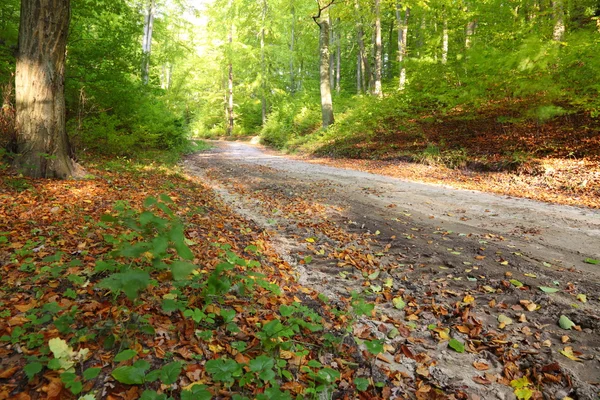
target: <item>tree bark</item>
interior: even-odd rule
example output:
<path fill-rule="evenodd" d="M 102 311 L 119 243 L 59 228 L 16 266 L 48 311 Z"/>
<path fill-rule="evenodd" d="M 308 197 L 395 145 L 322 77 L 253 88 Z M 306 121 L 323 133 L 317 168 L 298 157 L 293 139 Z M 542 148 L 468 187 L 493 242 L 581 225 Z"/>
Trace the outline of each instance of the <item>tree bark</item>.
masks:
<path fill-rule="evenodd" d="M 407 7 L 405 11 L 404 16 L 401 15 L 400 5 L 396 2 L 396 15 L 398 26 L 398 51 L 399 73 L 399 90 L 404 90 L 406 82 L 406 69 L 404 63 L 404 59 L 407 53 L 408 20 L 410 13 L 410 8 Z"/>
<path fill-rule="evenodd" d="M 448 59 L 449 41 L 448 25 L 448 21 L 446 15 L 444 15 L 443 20 L 442 44 L 442 64 L 446 64 Z"/>
<path fill-rule="evenodd" d="M 322 9 L 319 3 L 319 14 L 313 18 L 318 25 L 320 30 L 320 89 L 321 97 L 322 119 L 322 124 L 323 128 L 326 128 L 334 123 L 334 116 L 332 100 L 330 75 L 331 71 L 330 66 L 329 41 L 330 20 L 328 12 L 328 8 L 332 3 Z"/>
<path fill-rule="evenodd" d="M 553 38 L 554 41 L 560 42 L 564 41 L 564 37 L 566 29 L 565 24 L 565 16 L 563 0 L 552 0 L 552 6 L 554 19 Z"/>
<path fill-rule="evenodd" d="M 228 76 L 228 108 L 227 117 L 228 117 L 226 133 L 227 137 L 233 135 L 235 117 L 234 114 L 233 86 L 233 73 L 232 54 L 233 32 L 234 26 L 233 21 L 230 28 L 229 37 L 229 53 Z"/>
<path fill-rule="evenodd" d="M 266 90 L 266 69 L 265 46 L 265 23 L 267 11 L 267 0 L 263 0 L 262 19 L 261 36 L 260 40 L 261 62 L 261 99 L 262 121 L 263 126 L 266 122 L 267 111 Z"/>
<path fill-rule="evenodd" d="M 380 4 L 380 0 L 375 0 L 375 85 L 373 94 L 377 96 L 383 96 L 382 87 L 382 46 L 381 25 Z"/>
<path fill-rule="evenodd" d="M 294 72 L 294 58 L 295 36 L 295 26 L 296 20 L 295 9 L 294 5 L 293 0 L 291 0 L 291 31 L 290 54 L 290 90 L 292 95 L 295 93 L 296 87 Z"/>
<path fill-rule="evenodd" d="M 341 34 L 338 29 L 336 37 L 336 84 L 335 88 L 337 93 L 340 93 L 341 89 Z M 338 17 L 337 21 L 339 27 L 339 22 L 340 20 Z"/>
<path fill-rule="evenodd" d="M 143 84 L 148 84 L 149 78 L 149 72 L 151 49 L 152 45 L 153 25 L 154 18 L 156 5 L 154 0 L 149 0 L 147 11 L 145 18 L 144 27 L 144 31 L 142 43 L 142 63 L 141 70 L 142 80 Z"/>
<path fill-rule="evenodd" d="M 371 75 L 370 65 L 366 53 L 364 42 L 364 31 L 363 26 L 362 17 L 360 13 L 360 6 L 358 0 L 355 0 L 355 8 L 357 16 L 357 40 L 359 48 L 359 54 L 361 59 L 362 69 L 361 67 L 362 77 L 361 76 L 363 90 L 367 91 L 367 79 L 369 82 L 369 87 L 372 85 L 370 85 L 372 74 Z"/>
<path fill-rule="evenodd" d="M 335 66 L 335 52 L 330 50 L 330 55 L 329 66 L 330 70 L 329 74 L 330 78 L 330 87 L 335 89 L 335 74 L 334 70 Z M 329 41 L 330 49 L 335 46 L 335 27 L 330 15 L 329 18 Z"/>
<path fill-rule="evenodd" d="M 363 90 L 362 79 L 362 58 L 359 50 L 357 54 L 357 71 L 356 78 L 357 94 L 361 94 Z"/>
<path fill-rule="evenodd" d="M 83 171 L 70 157 L 68 140 L 65 127 L 66 112 L 64 93 L 64 83 L 66 48 L 70 18 L 70 0 L 22 0 L 19 33 L 19 50 L 16 62 L 16 73 L 15 78 L 16 100 L 17 155 L 14 166 L 24 174 L 32 177 L 63 178 L 82 175 Z"/>

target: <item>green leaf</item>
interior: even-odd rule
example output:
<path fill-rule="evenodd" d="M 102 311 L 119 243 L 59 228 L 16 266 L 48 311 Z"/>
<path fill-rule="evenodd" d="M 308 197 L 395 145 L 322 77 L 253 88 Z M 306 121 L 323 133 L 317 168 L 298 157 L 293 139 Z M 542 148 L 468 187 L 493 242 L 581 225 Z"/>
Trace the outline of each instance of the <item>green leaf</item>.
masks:
<path fill-rule="evenodd" d="M 518 400 L 529 400 L 533 395 L 533 391 L 526 387 L 525 388 L 515 389 L 514 393 Z"/>
<path fill-rule="evenodd" d="M 354 383 L 358 391 L 366 391 L 368 388 L 370 384 L 368 379 L 367 378 L 359 377 L 354 379 Z"/>
<path fill-rule="evenodd" d="M 173 277 L 174 280 L 178 281 L 186 279 L 189 275 L 193 271 L 197 268 L 197 266 L 188 262 L 180 261 L 174 261 L 170 266 Z"/>
<path fill-rule="evenodd" d="M 465 351 L 465 347 L 463 343 L 455 339 L 451 339 L 448 343 L 448 346 L 454 350 L 459 353 L 463 353 Z"/>
<path fill-rule="evenodd" d="M 228 359 L 219 359 L 215 360 L 210 360 L 206 362 L 205 367 L 206 371 L 211 374 L 214 380 L 218 381 L 231 383 L 234 382 L 234 377 L 240 376 L 242 373 L 242 366 L 234 360 Z"/>
<path fill-rule="evenodd" d="M 510 282 L 511 284 L 517 288 L 523 287 L 523 283 L 515 279 L 511 279 Z"/>
<path fill-rule="evenodd" d="M 584 261 L 584 262 L 589 264 L 598 265 L 600 264 L 600 260 L 597 259 L 587 258 Z"/>
<path fill-rule="evenodd" d="M 509 385 L 515 389 L 518 389 L 526 387 L 530 385 L 531 384 L 527 377 L 525 375 L 524 377 L 518 379 L 512 380 Z"/>
<path fill-rule="evenodd" d="M 123 366 L 115 369 L 111 374 L 118 382 L 130 385 L 140 385 L 144 383 L 146 373 L 145 372 L 147 368 L 141 368 L 133 366 Z"/>
<path fill-rule="evenodd" d="M 212 400 L 212 393 L 207 390 L 207 385 L 194 385 L 191 390 L 181 391 L 181 400 Z"/>
<path fill-rule="evenodd" d="M 318 371 L 317 374 L 318 379 L 327 384 L 331 384 L 340 378 L 340 372 L 331 368 L 323 368 Z"/>
<path fill-rule="evenodd" d="M 150 276 L 146 271 L 138 270 L 130 270 L 125 272 L 112 274 L 112 275 L 104 279 L 97 284 L 97 287 L 108 289 L 115 293 L 124 292 L 130 300 L 134 300 L 140 291 L 145 289 L 150 282 Z"/>
<path fill-rule="evenodd" d="M 65 385 L 66 388 L 72 390 L 70 391 L 74 394 L 79 394 L 82 390 L 84 385 L 80 382 L 82 381 L 77 380 L 78 376 L 74 373 L 69 372 L 65 372 L 60 375 L 61 380 Z"/>
<path fill-rule="evenodd" d="M 222 309 L 220 311 L 220 315 L 224 320 L 225 324 L 226 323 L 232 322 L 235 317 L 237 314 L 238 313 L 234 310 Z"/>
<path fill-rule="evenodd" d="M 174 362 L 167 364 L 160 369 L 161 373 L 160 377 L 163 384 L 167 385 L 171 385 L 175 383 L 180 375 L 182 370 L 182 366 L 183 366 L 181 362 Z"/>
<path fill-rule="evenodd" d="M 561 289 L 556 288 L 541 286 L 539 286 L 539 289 L 544 292 L 547 293 L 555 293 L 559 291 Z"/>
<path fill-rule="evenodd" d="M 37 374 L 42 371 L 43 367 L 43 365 L 39 362 L 31 362 L 24 367 L 24 371 L 29 380 L 30 380 Z"/>
<path fill-rule="evenodd" d="M 144 201 L 143 205 L 145 208 L 149 208 L 157 203 L 157 199 L 153 197 L 147 197 Z"/>
<path fill-rule="evenodd" d="M 264 355 L 262 355 L 254 359 L 249 362 L 249 367 L 251 371 L 256 372 L 260 372 L 264 370 L 269 370 L 273 368 L 275 364 L 275 361 L 271 358 Z"/>
<path fill-rule="evenodd" d="M 376 355 L 383 352 L 384 348 L 383 347 L 383 340 L 377 339 L 379 340 L 365 341 L 364 343 L 367 348 L 368 351 L 374 355 Z"/>
<path fill-rule="evenodd" d="M 160 394 L 155 391 L 151 390 L 145 390 L 142 394 L 139 400 L 167 400 L 168 398 L 166 394 Z"/>
<path fill-rule="evenodd" d="M 374 280 L 374 279 L 378 278 L 378 277 L 380 274 L 380 270 L 376 270 L 376 271 L 368 275 L 368 279 L 370 280 Z"/>
<path fill-rule="evenodd" d="M 114 362 L 119 362 L 129 360 L 136 356 L 137 352 L 133 350 L 129 349 L 126 349 L 117 354 L 114 358 Z"/>
<path fill-rule="evenodd" d="M 394 297 L 392 301 L 395 308 L 396 308 L 400 310 L 404 309 L 406 306 L 406 304 L 402 297 Z"/>
<path fill-rule="evenodd" d="M 91 380 L 96 378 L 100 373 L 102 369 L 100 368 L 88 368 L 83 372 L 83 376 L 85 380 Z"/>
<path fill-rule="evenodd" d="M 559 319 L 558 323 L 561 328 L 565 330 L 571 330 L 576 324 L 571 321 L 567 316 L 563 315 L 561 315 Z"/>

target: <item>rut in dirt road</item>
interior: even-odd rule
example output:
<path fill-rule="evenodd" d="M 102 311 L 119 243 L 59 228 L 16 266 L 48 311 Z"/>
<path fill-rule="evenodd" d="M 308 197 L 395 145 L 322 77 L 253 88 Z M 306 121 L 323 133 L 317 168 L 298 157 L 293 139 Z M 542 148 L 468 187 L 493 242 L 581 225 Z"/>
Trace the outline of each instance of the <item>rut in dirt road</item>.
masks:
<path fill-rule="evenodd" d="M 351 302 L 361 297 L 376 304 L 373 314 L 356 322 L 353 334 L 358 339 L 385 339 L 384 351 L 377 359 L 378 370 L 397 393 L 416 392 L 425 382 L 448 393 L 465 393 L 473 398 L 515 398 L 509 382 L 526 375 L 529 389 L 538 388 L 548 398 L 596 399 L 600 377 L 600 266 L 583 262 L 600 258 L 600 211 L 556 205 L 400 180 L 351 170 L 339 169 L 265 153 L 261 149 L 242 143 L 218 143 L 215 149 L 186 158 L 185 168 L 205 178 L 236 211 L 271 234 L 273 248 L 298 270 L 300 282 L 327 295 L 331 300 Z M 574 322 L 577 330 L 564 330 L 557 324 L 562 315 Z"/>

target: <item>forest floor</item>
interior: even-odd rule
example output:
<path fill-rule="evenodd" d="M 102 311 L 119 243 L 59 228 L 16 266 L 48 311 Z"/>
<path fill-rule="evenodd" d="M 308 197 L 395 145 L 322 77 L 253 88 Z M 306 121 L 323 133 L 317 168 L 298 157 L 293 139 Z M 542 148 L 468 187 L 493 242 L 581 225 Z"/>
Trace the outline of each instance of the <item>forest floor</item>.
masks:
<path fill-rule="evenodd" d="M 363 169 L 380 172 L 379 164 L 365 161 L 312 159 L 307 162 L 244 144 L 219 142 L 214 150 L 186 158 L 185 167 L 210 183 L 235 210 L 267 231 L 275 250 L 299 271 L 299 282 L 337 300 L 348 299 L 352 293 L 361 293 L 377 305 L 372 314 L 355 322 L 352 329 L 356 338 L 385 340 L 384 352 L 377 356 L 376 365 L 398 395 L 441 387 L 446 393 L 465 393 L 472 398 L 512 398 L 515 379 L 527 376 L 525 390 L 537 388 L 549 398 L 597 398 L 600 381 L 600 316 L 598 312 L 600 269 L 594 264 L 599 257 L 600 212 L 587 208 L 577 208 L 401 180 L 359 171 Z M 576 330 L 564 330 L 558 325 L 562 315 L 576 323 Z M 389 162 L 388 167 L 402 171 L 408 163 Z M 346 170 L 318 164 L 345 165 Z M 452 349 L 458 340 L 460 353 Z M 570 357 L 574 350 L 580 357 Z"/>
<path fill-rule="evenodd" d="M 442 116 L 431 114 L 408 120 L 391 120 L 371 135 L 354 135 L 332 139 L 325 143 L 319 142 L 306 150 L 320 156 L 315 162 L 413 180 L 451 185 L 455 187 L 485 191 L 557 203 L 600 208 L 600 127 L 598 119 L 578 114 L 559 117 L 546 122 L 526 121 L 509 121 L 522 104 L 505 102 L 475 111 L 461 110 Z"/>
<path fill-rule="evenodd" d="M 597 210 L 556 205 L 405 181 L 389 177 L 309 163 L 240 143 L 220 143 L 212 150 L 188 156 L 180 168 L 149 160 L 109 159 L 86 162 L 89 179 L 80 181 L 31 180 L 0 168 L 0 399 L 69 399 L 84 394 L 106 399 L 227 398 L 304 398 L 377 399 L 400 398 L 435 399 L 551 398 L 598 399 L 600 381 L 600 278 L 597 264 L 600 215 Z M 173 280 L 185 250 L 175 245 L 180 222 L 195 271 L 188 280 Z M 124 280 L 131 268 L 138 274 L 148 271 L 151 281 Z M 142 254 L 133 249 L 151 240 Z M 167 242 L 167 250 L 155 250 Z"/>

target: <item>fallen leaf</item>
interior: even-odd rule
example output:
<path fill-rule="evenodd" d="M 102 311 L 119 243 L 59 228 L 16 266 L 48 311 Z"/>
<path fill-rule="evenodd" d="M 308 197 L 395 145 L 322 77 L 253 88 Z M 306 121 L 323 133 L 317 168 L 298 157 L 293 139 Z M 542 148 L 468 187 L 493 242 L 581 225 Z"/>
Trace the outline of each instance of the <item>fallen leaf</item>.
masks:
<path fill-rule="evenodd" d="M 558 352 L 562 353 L 561 354 L 574 361 L 582 362 L 584 360 L 582 360 L 576 356 L 571 346 L 568 346 Z"/>
<path fill-rule="evenodd" d="M 567 316 L 563 315 L 561 315 L 558 322 L 559 326 L 563 329 L 567 330 L 571 330 L 576 324 L 571 321 Z"/>

